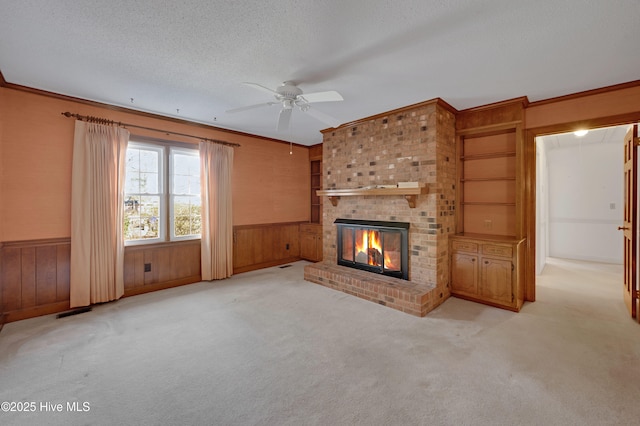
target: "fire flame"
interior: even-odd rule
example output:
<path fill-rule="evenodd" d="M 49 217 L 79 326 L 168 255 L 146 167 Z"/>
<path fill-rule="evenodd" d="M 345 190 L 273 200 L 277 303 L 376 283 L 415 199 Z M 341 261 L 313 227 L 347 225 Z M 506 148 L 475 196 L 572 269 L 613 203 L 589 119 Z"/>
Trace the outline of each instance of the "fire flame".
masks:
<path fill-rule="evenodd" d="M 396 270 L 398 268 L 393 262 L 390 258 L 388 253 L 386 251 L 384 254 L 384 264 L 386 269 Z"/>
<path fill-rule="evenodd" d="M 382 257 L 384 253 L 384 265 L 385 269 L 396 269 L 397 267 L 393 263 L 388 254 L 383 252 L 380 232 L 375 230 L 364 230 L 360 232 L 360 239 L 356 238 L 355 244 L 356 246 L 356 253 L 360 253 L 363 256 L 356 256 L 356 258 L 364 259 L 365 255 L 369 265 L 376 266 L 383 266 Z"/>

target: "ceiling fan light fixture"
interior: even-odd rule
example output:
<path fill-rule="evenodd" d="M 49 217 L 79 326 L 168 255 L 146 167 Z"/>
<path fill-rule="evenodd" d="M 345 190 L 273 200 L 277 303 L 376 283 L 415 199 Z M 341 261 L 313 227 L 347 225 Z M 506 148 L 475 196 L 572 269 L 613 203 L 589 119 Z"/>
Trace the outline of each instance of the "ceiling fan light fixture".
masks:
<path fill-rule="evenodd" d="M 287 99 L 286 99 L 282 101 L 283 110 L 284 109 L 293 109 L 293 104 L 294 104 L 293 100 Z"/>
<path fill-rule="evenodd" d="M 276 102 L 269 102 L 258 104 L 227 110 L 228 113 L 234 113 L 248 110 L 264 106 L 268 106 L 278 104 L 282 106 L 279 116 L 277 128 L 278 131 L 285 131 L 289 128 L 289 124 L 293 110 L 296 106 L 303 112 L 307 113 L 314 118 L 333 127 L 337 127 L 340 123 L 337 119 L 310 107 L 309 103 L 322 102 L 329 102 L 344 101 L 343 97 L 337 91 L 332 91 L 316 92 L 304 94 L 303 90 L 299 88 L 295 82 L 291 81 L 286 81 L 274 90 L 270 89 L 265 86 L 255 83 L 245 82 L 244 84 L 275 96 Z"/>

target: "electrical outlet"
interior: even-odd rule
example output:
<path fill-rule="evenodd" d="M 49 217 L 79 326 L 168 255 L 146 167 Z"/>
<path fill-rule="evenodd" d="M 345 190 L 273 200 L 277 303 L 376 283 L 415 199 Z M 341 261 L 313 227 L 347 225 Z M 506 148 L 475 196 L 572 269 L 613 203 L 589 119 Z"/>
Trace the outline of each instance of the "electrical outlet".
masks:
<path fill-rule="evenodd" d="M 616 208 L 616 204 L 614 203 L 610 203 L 610 208 L 611 210 L 615 210 Z"/>
<path fill-rule="evenodd" d="M 487 230 L 491 230 L 492 228 L 492 220 L 487 219 L 485 220 L 484 221 L 484 229 Z"/>
<path fill-rule="evenodd" d="M 150 272 L 151 270 L 151 263 L 145 263 L 144 266 L 144 272 Z"/>

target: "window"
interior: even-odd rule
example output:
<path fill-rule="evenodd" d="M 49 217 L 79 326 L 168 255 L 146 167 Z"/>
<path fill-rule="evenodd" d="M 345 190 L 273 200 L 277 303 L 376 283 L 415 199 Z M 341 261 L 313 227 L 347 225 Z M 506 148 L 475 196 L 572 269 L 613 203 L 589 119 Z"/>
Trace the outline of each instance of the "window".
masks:
<path fill-rule="evenodd" d="M 124 221 L 124 237 L 127 244 L 136 244 L 199 238 L 201 233 L 200 163 L 198 149 L 132 141 L 128 146 L 126 158 Z"/>

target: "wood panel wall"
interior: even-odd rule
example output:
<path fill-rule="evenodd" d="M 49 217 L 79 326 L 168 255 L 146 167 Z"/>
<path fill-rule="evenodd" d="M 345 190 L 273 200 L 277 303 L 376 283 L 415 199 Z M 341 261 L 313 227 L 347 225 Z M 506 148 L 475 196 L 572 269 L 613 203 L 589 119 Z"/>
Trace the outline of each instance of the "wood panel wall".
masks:
<path fill-rule="evenodd" d="M 5 242 L 0 247 L 0 324 L 38 316 L 62 312 L 69 309 L 70 251 L 70 238 Z M 201 281 L 201 243 L 199 239 L 179 242 L 125 247 L 124 274 L 125 297 Z M 301 222 L 287 223 L 234 226 L 234 273 L 239 273 L 269 267 L 300 260 L 299 227 Z M 145 264 L 151 269 L 145 272 Z"/>
<path fill-rule="evenodd" d="M 301 222 L 294 222 L 290 223 L 284 223 L 236 226 L 233 233 L 234 247 L 234 273 L 239 273 L 269 267 L 300 260 L 300 240 L 299 227 Z"/>
<path fill-rule="evenodd" d="M 197 282 L 201 281 L 201 243 L 200 239 L 177 242 L 136 246 L 129 246 L 125 247 L 124 268 L 124 275 L 125 297 Z M 149 270 L 145 271 L 146 264 Z"/>
<path fill-rule="evenodd" d="M 7 322 L 63 311 L 69 309 L 69 284 L 70 242 L 69 238 L 31 241 L 7 242 L 3 243 L 1 250 L 2 288 L 2 308 Z"/>

